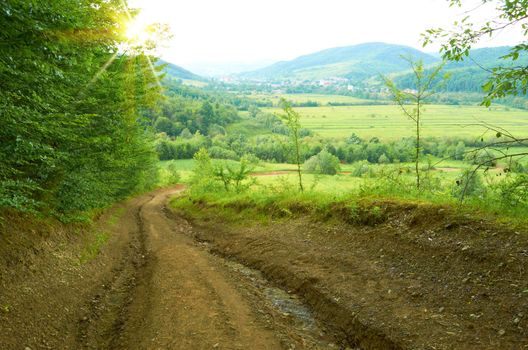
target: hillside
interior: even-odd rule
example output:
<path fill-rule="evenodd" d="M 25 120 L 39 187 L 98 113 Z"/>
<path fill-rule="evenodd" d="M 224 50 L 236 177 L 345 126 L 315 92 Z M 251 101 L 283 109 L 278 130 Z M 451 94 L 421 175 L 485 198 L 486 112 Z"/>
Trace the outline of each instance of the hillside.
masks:
<path fill-rule="evenodd" d="M 290 61 L 279 62 L 261 69 L 240 74 L 240 78 L 266 80 L 294 79 L 313 80 L 332 78 L 348 78 L 354 82 L 377 86 L 384 85 L 380 78 L 380 74 L 392 76 L 398 84 L 404 87 L 412 87 L 412 76 L 408 64 L 403 57 L 410 57 L 414 60 L 423 60 L 426 66 L 441 62 L 440 56 L 423 52 L 406 46 L 382 43 L 367 43 L 358 45 L 328 49 L 311 54 L 302 56 Z M 450 74 L 450 78 L 444 89 L 449 92 L 481 92 L 481 87 L 487 80 L 490 73 L 486 70 L 494 67 L 511 65 L 510 61 L 501 60 L 511 49 L 507 46 L 484 48 L 472 50 L 469 57 L 460 62 L 448 62 L 443 71 Z M 520 65 L 528 65 L 528 55 L 521 55 L 515 64 Z"/>
<path fill-rule="evenodd" d="M 188 80 L 205 81 L 206 79 L 194 73 L 174 64 L 161 60 L 160 59 L 159 64 L 165 64 L 165 66 L 163 70 L 168 75 L 174 78 Z"/>
<path fill-rule="evenodd" d="M 484 48 L 472 50 L 468 58 L 460 62 L 451 62 L 447 63 L 444 69 L 444 73 L 449 73 L 450 77 L 448 80 L 444 90 L 450 92 L 482 92 L 482 85 L 486 83 L 490 75 L 490 70 L 495 67 L 505 67 L 509 66 L 513 63 L 508 60 L 502 60 L 501 58 L 509 53 L 510 47 L 506 46 L 500 47 Z M 413 74 L 408 70 L 396 73 L 395 72 L 394 77 L 397 83 L 402 86 L 412 88 Z M 522 55 L 515 61 L 515 65 L 528 65 L 528 55 Z M 378 85 L 383 83 L 378 80 Z"/>
<path fill-rule="evenodd" d="M 360 81 L 379 74 L 385 74 L 400 71 L 407 68 L 407 63 L 401 56 L 411 56 L 417 59 L 421 59 L 427 64 L 439 61 L 435 57 L 410 47 L 399 45 L 380 43 L 367 43 L 352 46 L 333 48 L 300 57 L 290 61 L 279 62 L 262 69 L 241 74 L 244 78 L 267 79 L 287 78 L 308 79 L 319 79 L 333 77 L 341 77 Z"/>

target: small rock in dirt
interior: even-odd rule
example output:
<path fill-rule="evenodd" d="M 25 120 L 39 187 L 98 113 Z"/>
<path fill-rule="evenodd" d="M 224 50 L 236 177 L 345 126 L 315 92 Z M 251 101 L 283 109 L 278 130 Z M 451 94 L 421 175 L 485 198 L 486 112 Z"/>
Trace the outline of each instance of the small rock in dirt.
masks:
<path fill-rule="evenodd" d="M 217 343 L 213 345 L 213 348 L 218 348 L 219 347 L 219 343 Z"/>
<path fill-rule="evenodd" d="M 33 350 L 29 347 L 25 347 L 24 350 Z"/>
<path fill-rule="evenodd" d="M 441 313 L 446 309 L 444 307 L 440 307 L 438 311 Z"/>
<path fill-rule="evenodd" d="M 503 329 L 502 329 L 498 331 L 498 334 L 501 336 L 505 335 L 506 331 Z"/>
<path fill-rule="evenodd" d="M 520 321 L 520 319 L 519 318 L 515 318 L 513 321 L 514 324 L 518 324 Z"/>

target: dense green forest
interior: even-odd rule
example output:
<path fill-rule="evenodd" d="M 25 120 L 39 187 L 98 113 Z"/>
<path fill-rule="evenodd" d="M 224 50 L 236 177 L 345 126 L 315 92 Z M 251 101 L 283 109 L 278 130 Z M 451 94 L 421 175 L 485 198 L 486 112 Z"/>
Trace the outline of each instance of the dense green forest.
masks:
<path fill-rule="evenodd" d="M 124 25 L 130 15 L 123 2 L 116 0 L 94 2 L 89 0 L 25 1 L 5 1 L 0 4 L 0 93 L 2 126 L 0 130 L 0 206 L 28 211 L 37 210 L 71 214 L 102 206 L 152 186 L 155 180 L 152 175 L 157 159 L 152 145 L 153 137 L 147 128 L 146 110 L 153 107 L 160 95 L 155 72 L 146 53 L 128 46 L 124 33 Z"/>

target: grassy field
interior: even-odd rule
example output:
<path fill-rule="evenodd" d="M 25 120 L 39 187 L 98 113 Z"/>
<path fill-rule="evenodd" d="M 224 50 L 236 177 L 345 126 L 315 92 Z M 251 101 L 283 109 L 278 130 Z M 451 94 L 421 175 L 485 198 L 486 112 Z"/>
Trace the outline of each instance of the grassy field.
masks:
<path fill-rule="evenodd" d="M 332 193 L 336 194 L 356 190 L 362 185 L 377 182 L 378 178 L 360 177 L 355 177 L 349 173 L 355 170 L 356 164 L 342 164 L 340 174 L 334 176 L 326 175 L 318 175 L 303 173 L 303 178 L 306 188 L 313 188 L 326 193 Z M 260 162 L 254 169 L 254 173 L 262 176 L 257 176 L 257 186 L 274 186 L 297 187 L 297 181 L 296 166 L 293 164 Z M 436 177 L 444 184 L 453 184 L 460 175 L 464 169 L 468 169 L 469 165 L 461 161 L 457 161 L 449 160 L 436 165 L 435 170 L 431 172 L 432 176 Z M 160 169 L 166 169 L 168 164 L 173 163 L 180 176 L 180 182 L 186 183 L 190 180 L 194 166 L 194 160 L 176 160 L 160 162 Z M 388 172 L 397 169 L 409 169 L 409 174 L 403 175 L 409 179 L 414 179 L 413 166 L 415 165 L 411 163 L 400 163 L 402 164 L 384 165 L 370 164 L 373 171 L 378 172 L 383 169 Z M 501 169 L 491 169 L 488 172 L 493 180 L 495 174 L 499 173 Z M 436 158 L 433 163 L 437 162 Z"/>
<path fill-rule="evenodd" d="M 277 106 L 281 98 L 284 98 L 295 103 L 315 102 L 321 105 L 336 104 L 363 105 L 374 104 L 376 101 L 372 100 L 362 99 L 350 96 L 333 95 L 313 94 L 253 94 L 246 96 L 253 99 L 262 100 L 267 100 L 272 101 L 273 105 Z M 383 104 L 383 101 L 379 102 Z"/>
<path fill-rule="evenodd" d="M 306 107 L 295 108 L 302 116 L 301 122 L 302 126 L 312 130 L 322 136 L 340 138 L 346 137 L 354 133 L 365 139 L 376 137 L 382 140 L 396 140 L 404 137 L 413 136 L 413 123 L 403 115 L 399 107 L 392 105 L 378 105 L 374 106 L 340 106 Z M 427 105 L 423 117 L 422 133 L 424 137 L 438 137 L 451 136 L 472 138 L 481 136 L 486 130 L 479 124 L 483 122 L 499 126 L 513 133 L 517 136 L 528 136 L 528 112 L 522 110 L 500 106 L 494 106 L 489 109 L 477 106 Z M 265 111 L 274 113 L 281 111 L 277 108 L 269 108 Z"/>

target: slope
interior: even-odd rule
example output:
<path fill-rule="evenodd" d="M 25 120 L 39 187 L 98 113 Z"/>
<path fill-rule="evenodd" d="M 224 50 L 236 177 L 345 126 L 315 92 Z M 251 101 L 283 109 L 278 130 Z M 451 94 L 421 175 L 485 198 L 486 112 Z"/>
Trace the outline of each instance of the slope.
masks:
<path fill-rule="evenodd" d="M 161 61 L 160 59 L 159 64 L 164 64 L 165 66 L 163 69 L 164 72 L 171 77 L 176 78 L 187 80 L 203 81 L 207 80 L 206 79 L 198 75 L 179 66 L 162 60 Z"/>
<path fill-rule="evenodd" d="M 348 78 L 354 80 L 363 80 L 381 73 L 385 74 L 406 69 L 407 63 L 401 56 L 411 56 L 415 59 L 421 59 L 427 64 L 438 61 L 438 58 L 407 46 L 382 43 L 365 43 L 352 46 L 333 48 L 300 57 L 293 60 L 280 62 L 259 70 L 240 74 L 245 78 L 268 79 L 286 78 L 307 79 L 320 79 L 334 77 Z"/>

